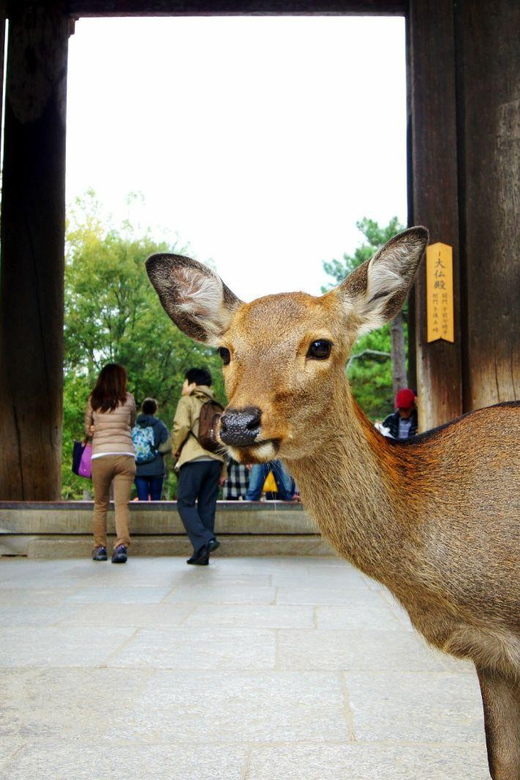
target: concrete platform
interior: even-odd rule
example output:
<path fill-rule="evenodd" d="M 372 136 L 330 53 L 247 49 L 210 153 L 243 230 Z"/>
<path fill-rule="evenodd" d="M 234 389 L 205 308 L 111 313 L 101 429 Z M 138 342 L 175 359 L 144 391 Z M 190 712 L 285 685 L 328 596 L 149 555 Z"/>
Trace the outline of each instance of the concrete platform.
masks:
<path fill-rule="evenodd" d="M 221 502 L 217 504 L 216 529 L 219 537 L 226 540 L 223 554 L 233 556 L 294 555 L 334 555 L 331 547 L 320 536 L 301 504 L 289 502 Z M 92 547 L 92 527 L 93 501 L 55 502 L 0 502 L 0 555 L 24 555 L 30 558 L 85 558 Z M 133 556 L 187 556 L 190 552 L 190 546 L 177 510 L 177 502 L 131 502 L 130 508 Z M 108 514 L 108 534 L 114 534 L 113 509 Z"/>
<path fill-rule="evenodd" d="M 208 567 L 189 567 L 181 557 L 132 557 L 122 567 L 83 559 L 55 560 L 0 558 L 0 780 L 379 780 L 488 780 L 479 689 L 472 666 L 450 659 L 427 647 L 412 630 L 405 614 L 387 591 L 335 557 L 224 558 L 225 540 Z"/>

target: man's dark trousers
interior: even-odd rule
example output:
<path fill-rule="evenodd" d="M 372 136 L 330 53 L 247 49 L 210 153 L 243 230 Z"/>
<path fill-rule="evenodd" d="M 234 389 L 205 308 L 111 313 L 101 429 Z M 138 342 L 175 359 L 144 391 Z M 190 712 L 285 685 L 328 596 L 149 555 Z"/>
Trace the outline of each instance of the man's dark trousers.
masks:
<path fill-rule="evenodd" d="M 179 514 L 195 552 L 215 538 L 214 530 L 216 506 L 219 490 L 219 480 L 223 464 L 215 459 L 186 462 L 180 469 L 178 481 L 178 496 L 177 501 Z"/>

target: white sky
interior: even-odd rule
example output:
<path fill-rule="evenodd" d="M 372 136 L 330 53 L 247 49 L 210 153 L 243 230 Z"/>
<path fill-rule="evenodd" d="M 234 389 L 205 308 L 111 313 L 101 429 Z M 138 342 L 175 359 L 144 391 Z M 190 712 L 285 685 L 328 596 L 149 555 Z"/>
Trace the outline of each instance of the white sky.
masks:
<path fill-rule="evenodd" d="M 126 197 L 130 192 L 142 193 L 143 201 L 133 205 L 130 219 L 152 229 L 152 238 L 177 237 L 191 256 L 204 262 L 211 260 L 227 285 L 246 301 L 265 294 L 298 289 L 319 295 L 321 285 L 329 282 L 321 263 L 352 251 L 362 239 L 354 224 L 365 215 L 385 225 L 394 214 L 406 225 L 406 120 L 404 19 L 386 17 L 205 17 L 156 19 L 80 19 L 69 43 L 67 173 L 67 198 L 69 202 L 91 187 L 113 217 L 116 229 L 127 214 Z"/>

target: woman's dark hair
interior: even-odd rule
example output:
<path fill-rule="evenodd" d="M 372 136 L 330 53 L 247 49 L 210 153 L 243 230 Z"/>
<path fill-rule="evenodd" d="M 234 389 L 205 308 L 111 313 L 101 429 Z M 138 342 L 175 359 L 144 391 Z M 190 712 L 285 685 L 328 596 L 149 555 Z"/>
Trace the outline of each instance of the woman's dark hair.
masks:
<path fill-rule="evenodd" d="M 189 384 L 195 383 L 197 385 L 211 386 L 212 382 L 212 378 L 211 374 L 207 369 L 201 368 L 192 368 L 186 372 L 185 377 L 188 381 Z"/>
<path fill-rule="evenodd" d="M 154 415 L 158 409 L 158 405 L 156 400 L 152 398 L 145 398 L 142 404 L 142 412 L 147 415 Z"/>
<path fill-rule="evenodd" d="M 103 412 L 112 411 L 120 404 L 124 404 L 126 400 L 127 388 L 127 374 L 125 368 L 119 364 L 109 363 L 101 371 L 90 397 L 92 409 Z"/>

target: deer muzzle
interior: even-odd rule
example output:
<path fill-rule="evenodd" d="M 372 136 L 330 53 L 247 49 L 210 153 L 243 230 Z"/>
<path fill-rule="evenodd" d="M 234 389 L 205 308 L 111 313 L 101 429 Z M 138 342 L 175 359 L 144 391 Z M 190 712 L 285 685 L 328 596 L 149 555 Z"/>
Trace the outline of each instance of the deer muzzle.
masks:
<path fill-rule="evenodd" d="M 220 438 L 227 445 L 237 447 L 247 447 L 253 445 L 257 440 L 261 433 L 261 419 L 262 413 L 260 409 L 256 407 L 249 407 L 242 409 L 238 409 L 228 408 L 221 417 L 220 424 Z"/>

